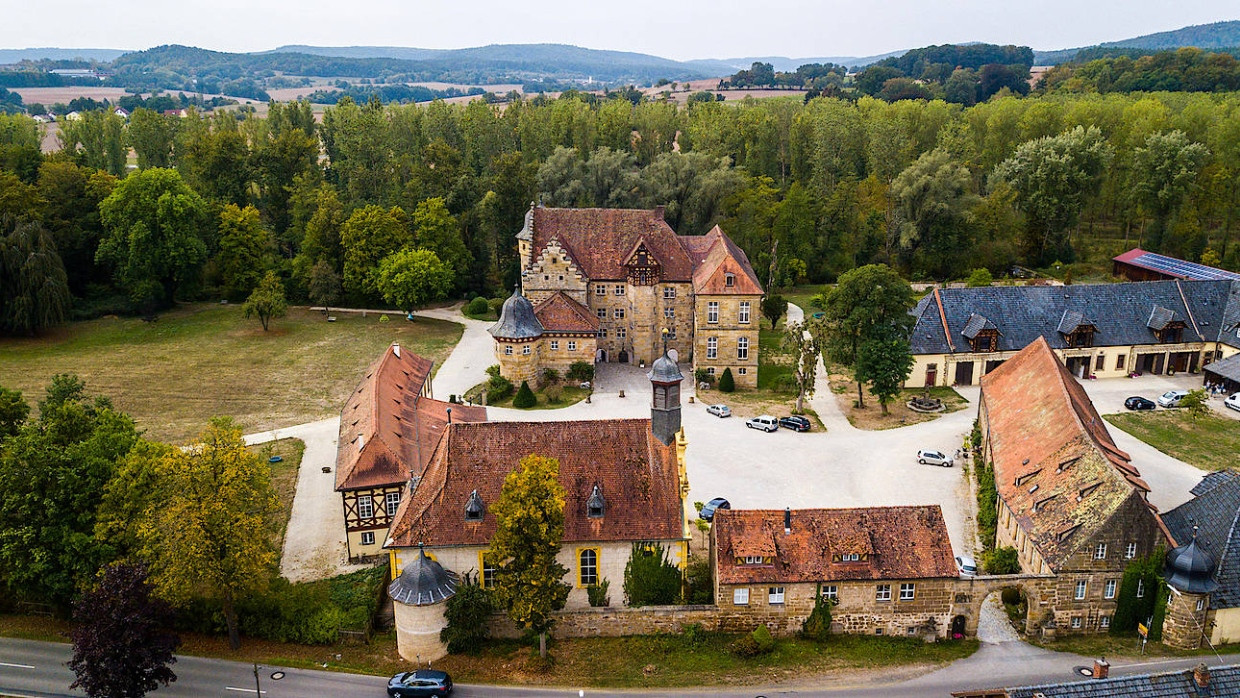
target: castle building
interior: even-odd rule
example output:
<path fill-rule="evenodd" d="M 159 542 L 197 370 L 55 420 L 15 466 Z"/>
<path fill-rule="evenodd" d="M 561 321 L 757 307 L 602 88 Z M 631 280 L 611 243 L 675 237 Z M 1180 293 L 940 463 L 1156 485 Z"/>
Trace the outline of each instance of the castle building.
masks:
<path fill-rule="evenodd" d="M 663 218 L 663 210 L 551 208 L 532 206 L 517 237 L 522 275 L 520 289 L 504 304 L 500 319 L 491 329 L 501 374 L 513 381 L 537 379 L 548 367 L 562 372 L 575 361 L 651 364 L 662 354 L 665 339 L 673 361 L 691 361 L 692 367 L 717 376 L 730 367 L 737 387 L 756 388 L 761 298 L 764 291 L 746 256 L 718 226 L 704 235 L 678 236 Z"/>

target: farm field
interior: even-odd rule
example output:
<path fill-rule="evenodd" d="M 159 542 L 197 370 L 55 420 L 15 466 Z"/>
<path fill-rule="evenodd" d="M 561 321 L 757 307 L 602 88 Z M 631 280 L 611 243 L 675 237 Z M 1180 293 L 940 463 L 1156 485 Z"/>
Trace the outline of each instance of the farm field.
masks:
<path fill-rule="evenodd" d="M 108 396 L 118 408 L 132 415 L 149 437 L 176 443 L 193 438 L 215 414 L 231 416 L 249 433 L 321 419 L 337 413 L 369 364 L 393 341 L 440 364 L 461 336 L 462 325 L 420 317 L 416 322 L 341 313 L 336 323 L 327 323 L 321 313 L 293 307 L 287 317 L 274 320 L 271 331 L 264 333 L 257 321 L 244 319 L 240 306 L 188 305 L 160 316 L 157 323 L 113 316 L 59 327 L 38 338 L 0 338 L 0 386 L 23 391 L 28 401 L 36 404 L 54 373 L 76 372 L 86 383 L 88 393 Z"/>

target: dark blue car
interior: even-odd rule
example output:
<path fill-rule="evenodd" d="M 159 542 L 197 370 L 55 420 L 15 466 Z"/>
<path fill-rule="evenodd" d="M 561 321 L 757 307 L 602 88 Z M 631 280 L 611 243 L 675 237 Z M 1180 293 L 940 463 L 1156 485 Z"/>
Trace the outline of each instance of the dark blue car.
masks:
<path fill-rule="evenodd" d="M 429 696 L 446 696 L 452 694 L 453 686 L 450 676 L 445 672 L 428 669 L 421 669 L 415 671 L 396 674 L 389 681 L 387 693 L 390 698 L 418 697 Z"/>
<path fill-rule="evenodd" d="M 712 521 L 715 513 L 719 509 L 730 509 L 730 503 L 725 498 L 715 498 L 704 504 L 699 513 L 699 518 L 706 521 Z"/>

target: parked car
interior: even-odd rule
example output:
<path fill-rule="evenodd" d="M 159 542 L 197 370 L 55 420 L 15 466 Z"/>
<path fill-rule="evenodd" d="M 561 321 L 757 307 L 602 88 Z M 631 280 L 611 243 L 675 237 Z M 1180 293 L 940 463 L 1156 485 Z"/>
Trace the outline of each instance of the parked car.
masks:
<path fill-rule="evenodd" d="M 432 696 L 446 696 L 451 694 L 453 690 L 452 678 L 445 672 L 428 669 L 420 669 L 410 672 L 398 673 L 389 680 L 387 691 L 388 698 L 398 698 Z"/>
<path fill-rule="evenodd" d="M 775 432 L 779 427 L 778 421 L 774 416 L 766 415 L 763 415 L 746 420 L 745 424 L 748 428 L 759 429 L 768 432 Z"/>
<path fill-rule="evenodd" d="M 1240 411 L 1240 392 L 1237 392 L 1230 395 L 1229 397 L 1225 398 L 1223 403 L 1226 407 Z"/>
<path fill-rule="evenodd" d="M 976 576 L 978 569 L 975 560 L 968 556 L 958 556 L 954 558 L 961 576 L 969 577 Z"/>
<path fill-rule="evenodd" d="M 716 511 L 720 509 L 731 509 L 729 501 L 723 498 L 714 498 L 705 504 L 699 512 L 699 518 L 706 521 L 712 521 Z"/>
<path fill-rule="evenodd" d="M 727 405 L 721 404 L 712 404 L 707 407 L 708 414 L 712 414 L 721 418 L 731 417 L 731 410 Z"/>
<path fill-rule="evenodd" d="M 1131 396 L 1125 400 L 1125 407 L 1130 410 L 1153 410 L 1157 407 L 1155 402 L 1140 396 Z"/>
<path fill-rule="evenodd" d="M 918 463 L 925 464 L 939 465 L 945 467 L 951 467 L 955 464 L 953 458 L 941 452 L 934 450 L 926 450 L 924 449 L 917 452 Z"/>
<path fill-rule="evenodd" d="M 1157 400 L 1158 404 L 1165 408 L 1171 408 L 1179 406 L 1183 398 L 1187 396 L 1188 391 L 1184 390 L 1170 390 L 1161 395 Z"/>
<path fill-rule="evenodd" d="M 791 415 L 779 418 L 779 426 L 799 432 L 805 432 L 811 430 L 811 422 L 805 417 L 797 415 Z"/>

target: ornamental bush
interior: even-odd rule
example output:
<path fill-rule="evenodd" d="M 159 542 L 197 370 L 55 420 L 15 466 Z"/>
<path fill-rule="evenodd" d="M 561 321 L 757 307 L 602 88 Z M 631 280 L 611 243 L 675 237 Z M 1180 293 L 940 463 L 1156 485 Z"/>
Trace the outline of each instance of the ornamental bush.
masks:
<path fill-rule="evenodd" d="M 567 375 L 568 379 L 575 382 L 590 381 L 594 381 L 595 371 L 595 367 L 591 363 L 584 361 L 576 361 L 571 364 L 568 370 Z"/>
<path fill-rule="evenodd" d="M 489 630 L 488 621 L 494 608 L 490 593 L 479 585 L 476 577 L 466 574 L 461 585 L 457 587 L 456 593 L 446 601 L 444 614 L 447 625 L 440 631 L 440 640 L 446 644 L 449 652 L 453 654 L 467 653 L 476 654 L 482 649 L 488 637 Z"/>
<path fill-rule="evenodd" d="M 815 600 L 815 604 L 813 609 L 802 625 L 802 636 L 812 641 L 823 642 L 829 638 L 832 624 L 831 608 L 834 603 L 825 599 L 819 594 Z"/>
<path fill-rule="evenodd" d="M 625 568 L 623 588 L 627 606 L 634 607 L 674 604 L 679 598 L 681 593 L 681 573 L 678 567 L 668 559 L 667 552 L 661 544 L 650 545 L 634 543 L 629 561 Z"/>
<path fill-rule="evenodd" d="M 530 388 L 527 381 L 522 381 L 521 385 L 513 399 L 513 407 L 523 409 L 533 407 L 537 405 L 537 399 L 533 392 Z"/>
<path fill-rule="evenodd" d="M 485 315 L 489 312 L 490 308 L 488 300 L 485 297 L 477 296 L 468 304 L 466 312 L 470 315 Z"/>
<path fill-rule="evenodd" d="M 735 382 L 730 368 L 725 368 L 723 373 L 718 382 L 718 389 L 722 392 L 729 393 L 735 391 Z"/>

